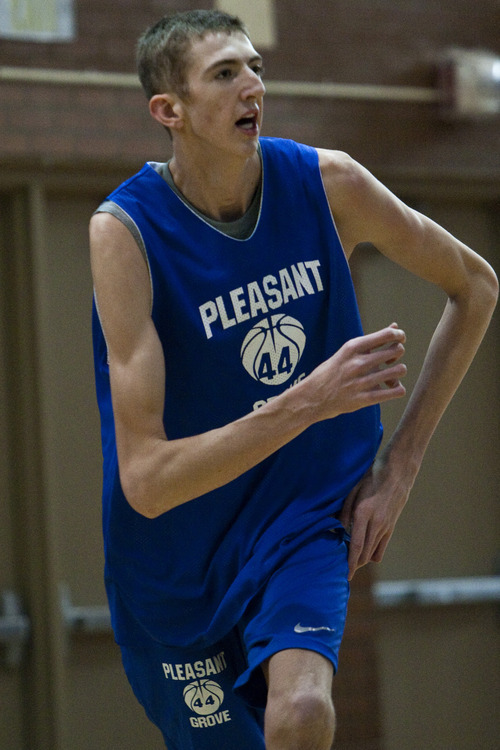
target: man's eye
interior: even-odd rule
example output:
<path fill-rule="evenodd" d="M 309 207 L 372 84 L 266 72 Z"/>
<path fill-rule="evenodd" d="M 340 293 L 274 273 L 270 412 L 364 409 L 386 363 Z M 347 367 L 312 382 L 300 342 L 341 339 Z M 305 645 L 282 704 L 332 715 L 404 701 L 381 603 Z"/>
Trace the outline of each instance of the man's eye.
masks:
<path fill-rule="evenodd" d="M 232 70 L 228 68 L 229 69 L 223 69 L 218 72 L 216 76 L 217 79 L 227 79 L 231 77 L 232 75 Z"/>
<path fill-rule="evenodd" d="M 264 75 L 265 71 L 264 66 L 259 64 L 255 64 L 257 65 L 252 66 L 252 69 L 256 74 L 257 75 L 261 77 Z"/>

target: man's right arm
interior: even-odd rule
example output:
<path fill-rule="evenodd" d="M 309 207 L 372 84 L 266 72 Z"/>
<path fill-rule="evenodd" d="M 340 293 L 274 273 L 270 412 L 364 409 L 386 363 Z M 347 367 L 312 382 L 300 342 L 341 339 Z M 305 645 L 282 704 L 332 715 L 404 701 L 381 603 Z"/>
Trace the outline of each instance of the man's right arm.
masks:
<path fill-rule="evenodd" d="M 380 402 L 403 396 L 405 392 L 399 381 L 406 369 L 399 361 L 404 351 L 404 333 L 394 325 L 375 333 L 353 339 L 302 381 L 259 409 L 225 426 L 187 438 L 168 440 L 163 422 L 165 369 L 163 349 L 151 316 L 151 288 L 147 265 L 129 230 L 113 215 L 102 213 L 92 217 L 90 229 L 91 263 L 97 304 L 108 348 L 111 388 L 121 484 L 130 506 L 144 516 L 152 518 L 228 483 L 266 458 L 316 422 Z"/>

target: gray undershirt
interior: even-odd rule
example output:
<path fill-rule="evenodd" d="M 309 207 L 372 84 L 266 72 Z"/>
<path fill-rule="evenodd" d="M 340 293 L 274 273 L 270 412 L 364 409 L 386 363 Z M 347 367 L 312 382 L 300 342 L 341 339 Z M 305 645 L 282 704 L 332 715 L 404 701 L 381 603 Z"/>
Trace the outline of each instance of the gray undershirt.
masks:
<path fill-rule="evenodd" d="M 185 205 L 205 222 L 230 238 L 238 240 L 246 240 L 252 235 L 259 217 L 261 204 L 262 186 L 262 177 L 248 209 L 243 216 L 236 220 L 227 222 L 219 221 L 205 215 L 190 203 L 177 188 L 175 184 L 167 163 L 150 162 L 150 166 L 164 179 L 172 190 Z M 135 224 L 121 207 L 113 202 L 106 201 L 98 207 L 95 213 L 107 212 L 113 215 L 126 225 L 134 237 L 145 258 L 148 258 L 140 232 Z"/>
<path fill-rule="evenodd" d="M 167 163 L 152 163 L 151 165 L 165 180 L 170 187 L 183 203 L 188 207 L 202 219 L 219 231 L 234 239 L 244 240 L 251 236 L 257 222 L 260 210 L 260 205 L 262 180 L 259 180 L 259 184 L 249 207 L 243 216 L 236 220 L 227 222 L 216 220 L 205 215 L 190 203 L 178 189 L 175 184 L 171 173 Z"/>

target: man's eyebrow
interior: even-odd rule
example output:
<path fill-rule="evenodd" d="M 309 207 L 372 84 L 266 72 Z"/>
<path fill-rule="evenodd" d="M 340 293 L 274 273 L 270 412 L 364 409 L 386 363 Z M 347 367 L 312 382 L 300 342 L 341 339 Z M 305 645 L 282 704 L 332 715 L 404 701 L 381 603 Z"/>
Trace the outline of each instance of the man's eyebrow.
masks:
<path fill-rule="evenodd" d="M 205 71 L 207 73 L 221 66 L 228 65 L 236 64 L 240 62 L 242 58 L 230 58 L 216 61 L 209 66 Z M 264 61 L 260 55 L 255 55 L 246 61 L 248 65 L 257 62 L 261 63 Z"/>

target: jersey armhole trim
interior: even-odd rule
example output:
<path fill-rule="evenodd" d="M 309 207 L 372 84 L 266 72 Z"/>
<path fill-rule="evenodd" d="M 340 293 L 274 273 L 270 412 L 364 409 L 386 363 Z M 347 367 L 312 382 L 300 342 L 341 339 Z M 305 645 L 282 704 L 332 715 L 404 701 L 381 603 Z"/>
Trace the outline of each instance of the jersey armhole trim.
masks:
<path fill-rule="evenodd" d="M 319 160 L 319 152 L 315 148 L 318 161 L 317 166 L 325 200 L 329 211 L 333 227 L 343 254 L 346 261 L 348 264 L 348 259 L 344 248 L 338 231 L 333 213 L 324 183 L 323 176 L 320 165 Z"/>
<path fill-rule="evenodd" d="M 146 247 L 143 237 L 139 228 L 132 218 L 123 208 L 113 201 L 104 201 L 93 214 L 104 213 L 108 213 L 112 215 L 117 219 L 128 229 L 135 241 L 143 257 L 147 267 L 150 287 L 150 313 L 152 313 L 153 307 L 153 288 L 152 275 Z"/>

